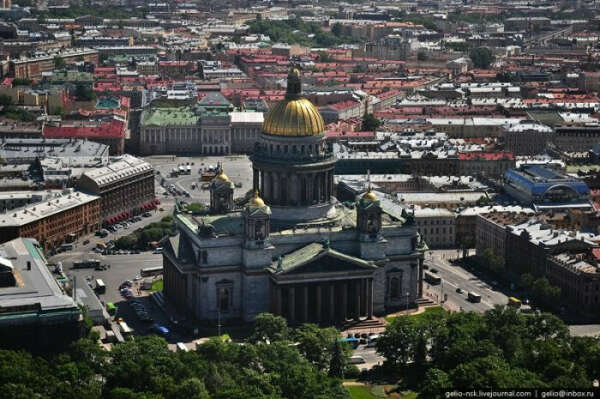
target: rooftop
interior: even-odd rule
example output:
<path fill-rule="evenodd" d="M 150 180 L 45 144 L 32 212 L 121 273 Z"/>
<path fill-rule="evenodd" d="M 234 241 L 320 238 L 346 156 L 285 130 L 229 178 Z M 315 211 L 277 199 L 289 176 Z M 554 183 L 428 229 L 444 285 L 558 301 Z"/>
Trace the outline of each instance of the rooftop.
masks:
<path fill-rule="evenodd" d="M 31 204 L 21 208 L 10 210 L 3 214 L 0 214 L 0 227 L 11 227 L 22 226 L 70 209 L 74 208 L 99 199 L 100 197 L 83 193 L 84 192 L 76 192 L 72 189 L 68 189 L 63 192 L 61 196 L 53 198 L 47 201 Z"/>
<path fill-rule="evenodd" d="M 3 264 L 11 264 L 17 281 L 17 286 L 0 288 L 0 309 L 9 309 L 38 308 L 40 312 L 67 310 L 78 312 L 77 307 L 72 299 L 63 292 L 49 270 L 41 248 L 36 240 L 28 238 L 18 238 L 0 245 L 0 259 Z M 29 271 L 27 267 L 28 261 L 31 266 Z"/>
<path fill-rule="evenodd" d="M 139 158 L 126 154 L 118 158 L 114 158 L 107 166 L 93 169 L 84 172 L 82 177 L 85 176 L 92 180 L 100 187 L 109 184 L 127 177 L 153 170 L 153 167 L 147 162 Z"/>

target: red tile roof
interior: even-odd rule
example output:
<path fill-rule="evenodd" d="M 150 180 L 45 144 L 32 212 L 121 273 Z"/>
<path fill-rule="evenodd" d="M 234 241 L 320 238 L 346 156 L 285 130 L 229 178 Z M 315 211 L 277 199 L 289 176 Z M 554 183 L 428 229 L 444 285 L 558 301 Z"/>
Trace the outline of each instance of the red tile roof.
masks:
<path fill-rule="evenodd" d="M 91 125 L 73 126 L 73 125 L 51 126 L 45 125 L 43 131 L 43 136 L 47 138 L 124 138 L 126 129 L 126 125 L 123 121 L 116 119 L 112 119 L 109 121 L 104 121 Z"/>
<path fill-rule="evenodd" d="M 496 160 L 509 159 L 514 159 L 514 154 L 510 152 L 470 152 L 466 153 L 459 153 L 458 159 L 461 160 L 478 160 L 478 159 L 490 161 Z"/>

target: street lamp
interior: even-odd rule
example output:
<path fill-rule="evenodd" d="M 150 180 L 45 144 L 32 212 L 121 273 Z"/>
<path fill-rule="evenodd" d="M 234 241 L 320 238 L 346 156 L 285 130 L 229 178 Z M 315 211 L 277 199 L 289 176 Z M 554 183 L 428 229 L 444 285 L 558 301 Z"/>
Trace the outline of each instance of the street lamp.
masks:
<path fill-rule="evenodd" d="M 408 306 L 409 298 L 410 293 L 408 291 L 406 294 L 406 310 L 408 310 Z"/>

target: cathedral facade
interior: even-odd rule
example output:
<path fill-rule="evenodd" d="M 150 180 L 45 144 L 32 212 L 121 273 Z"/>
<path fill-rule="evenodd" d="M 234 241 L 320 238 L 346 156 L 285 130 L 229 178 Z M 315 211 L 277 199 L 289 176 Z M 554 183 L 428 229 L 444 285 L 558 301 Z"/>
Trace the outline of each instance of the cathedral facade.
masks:
<path fill-rule="evenodd" d="M 414 304 L 422 296 L 423 274 L 423 248 L 413 217 L 399 206 L 369 190 L 353 204 L 341 204 L 335 199 L 333 181 L 335 159 L 325 143 L 323 118 L 313 104 L 301 96 L 300 72 L 293 70 L 288 77 L 286 98 L 271 109 L 264 122 L 263 131 L 252 155 L 254 195 L 243 209 L 234 209 L 233 185 L 222 168 L 211 184 L 210 216 L 195 217 L 182 213 L 175 214 L 177 232 L 166 241 L 164 254 L 164 295 L 179 311 L 201 321 L 252 321 L 257 314 L 265 311 L 283 316 L 291 323 L 313 322 L 324 324 L 341 324 L 351 319 L 357 321 Z"/>

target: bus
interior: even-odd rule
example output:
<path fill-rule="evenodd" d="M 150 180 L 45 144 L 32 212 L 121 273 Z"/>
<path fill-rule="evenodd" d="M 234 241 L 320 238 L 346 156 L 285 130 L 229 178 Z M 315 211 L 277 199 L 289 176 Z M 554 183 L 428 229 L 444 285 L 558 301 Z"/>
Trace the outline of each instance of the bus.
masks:
<path fill-rule="evenodd" d="M 140 274 L 142 277 L 146 277 L 159 275 L 163 273 L 163 267 L 161 266 L 157 266 L 153 267 L 150 267 L 141 269 Z"/>
<path fill-rule="evenodd" d="M 73 267 L 74 269 L 87 268 L 95 268 L 101 265 L 99 260 L 90 259 L 86 259 L 88 260 L 78 261 L 73 263 Z"/>
<path fill-rule="evenodd" d="M 127 324 L 127 323 L 123 321 L 119 321 L 118 324 L 122 334 L 124 338 L 128 337 L 128 336 L 132 335 L 133 331 Z"/>
<path fill-rule="evenodd" d="M 478 294 L 473 292 L 468 292 L 468 299 L 470 302 L 477 303 L 481 302 L 481 295 Z"/>
<path fill-rule="evenodd" d="M 518 298 L 513 297 L 509 297 L 508 300 L 508 306 L 513 307 L 516 309 L 518 309 L 521 307 L 522 303 Z"/>
<path fill-rule="evenodd" d="M 95 286 L 95 292 L 98 294 L 104 294 L 106 291 L 106 287 L 102 279 L 96 279 Z"/>
<path fill-rule="evenodd" d="M 427 271 L 426 273 L 425 271 L 425 278 L 424 278 L 426 282 L 432 285 L 437 285 L 441 283 L 441 277 L 439 277 L 439 276 Z"/>

